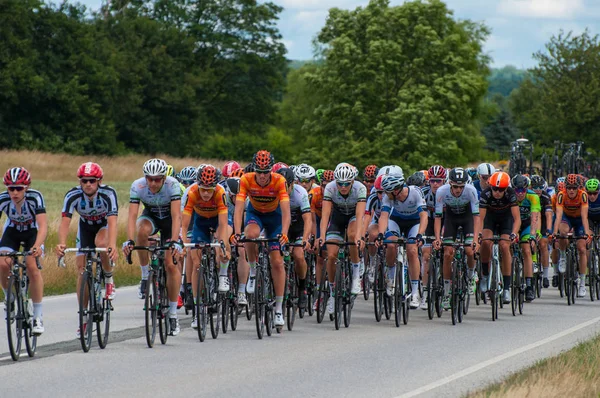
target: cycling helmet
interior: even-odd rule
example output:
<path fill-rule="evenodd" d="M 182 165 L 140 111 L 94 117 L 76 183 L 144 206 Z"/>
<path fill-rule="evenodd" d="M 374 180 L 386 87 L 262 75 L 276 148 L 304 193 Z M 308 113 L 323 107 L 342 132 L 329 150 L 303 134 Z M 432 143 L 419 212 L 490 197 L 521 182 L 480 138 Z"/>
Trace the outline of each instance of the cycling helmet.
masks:
<path fill-rule="evenodd" d="M 378 174 L 379 170 L 379 168 L 375 165 L 369 165 L 364 169 L 363 174 L 363 179 L 366 181 L 371 181 L 375 180 Z"/>
<path fill-rule="evenodd" d="M 547 184 L 543 177 L 539 175 L 533 175 L 530 180 L 532 189 L 541 189 L 543 190 L 547 188 Z"/>
<path fill-rule="evenodd" d="M 568 174 L 568 175 L 565 182 L 566 182 L 566 186 L 579 186 L 580 184 L 580 180 L 577 174 Z"/>
<path fill-rule="evenodd" d="M 294 175 L 297 167 L 297 166 L 298 165 L 290 165 L 289 167 L 294 173 Z"/>
<path fill-rule="evenodd" d="M 378 176 L 375 180 L 374 184 L 374 188 L 378 191 L 382 191 L 383 189 L 382 185 L 382 181 L 384 176 Z"/>
<path fill-rule="evenodd" d="M 247 165 L 244 169 L 244 173 L 247 173 L 254 172 L 254 165 L 251 163 Z"/>
<path fill-rule="evenodd" d="M 403 172 L 402 168 L 396 165 L 389 165 L 381 168 L 378 173 L 377 176 L 382 175 L 393 175 L 401 177 L 403 177 Z"/>
<path fill-rule="evenodd" d="M 463 168 L 457 167 L 458 168 L 453 168 L 449 173 L 449 181 L 452 183 L 462 184 L 466 184 L 468 181 L 468 177 L 469 177 L 467 173 Z"/>
<path fill-rule="evenodd" d="M 228 193 L 232 196 L 238 195 L 239 191 L 240 183 L 240 179 L 235 177 L 231 177 L 226 180 L 226 185 Z"/>
<path fill-rule="evenodd" d="M 276 172 L 282 168 L 288 168 L 290 167 L 286 164 L 282 162 L 279 162 L 275 164 L 272 169 L 273 172 Z"/>
<path fill-rule="evenodd" d="M 233 172 L 229 178 L 235 177 L 240 178 L 245 174 L 243 168 L 242 170 L 241 168 L 234 171 Z"/>
<path fill-rule="evenodd" d="M 527 189 L 529 185 L 529 181 L 528 178 L 523 175 L 517 174 L 512 178 L 511 183 L 512 187 L 515 189 Z"/>
<path fill-rule="evenodd" d="M 468 175 L 466 184 L 468 185 L 472 185 L 473 184 L 473 180 L 470 175 Z"/>
<path fill-rule="evenodd" d="M 336 166 L 334 173 L 334 177 L 336 181 L 341 182 L 353 181 L 356 176 L 356 168 L 348 163 L 341 163 Z"/>
<path fill-rule="evenodd" d="M 197 173 L 197 181 L 200 186 L 204 188 L 213 188 L 216 186 L 218 181 L 217 176 L 217 169 L 212 165 L 208 164 L 203 166 L 202 168 L 198 168 Z"/>
<path fill-rule="evenodd" d="M 175 170 L 172 165 L 168 164 L 167 165 L 167 171 L 166 176 L 170 177 L 174 177 L 175 175 Z"/>
<path fill-rule="evenodd" d="M 326 170 L 323 172 L 322 179 L 322 183 L 324 183 L 326 184 L 333 181 L 335 179 L 334 172 L 333 170 Z"/>
<path fill-rule="evenodd" d="M 323 177 L 323 173 L 326 171 L 323 169 L 318 169 L 315 174 L 317 183 L 320 184 L 321 184 Z"/>
<path fill-rule="evenodd" d="M 168 165 L 164 160 L 155 158 L 153 159 L 147 160 L 143 166 L 143 171 L 145 176 L 166 176 L 168 171 Z"/>
<path fill-rule="evenodd" d="M 292 186 L 295 180 L 295 176 L 291 169 L 289 168 L 282 168 L 277 171 L 277 174 L 283 175 L 285 179 L 288 186 Z"/>
<path fill-rule="evenodd" d="M 187 181 L 192 181 L 196 180 L 197 176 L 197 170 L 195 167 L 191 166 L 187 166 L 182 169 L 178 175 L 179 176 L 179 180 L 180 182 Z"/>
<path fill-rule="evenodd" d="M 492 174 L 489 180 L 489 184 L 491 187 L 502 188 L 504 189 L 509 187 L 510 183 L 510 176 L 506 173 L 501 171 L 497 171 Z"/>
<path fill-rule="evenodd" d="M 558 179 L 557 177 L 556 183 L 560 183 L 561 182 L 565 183 L 566 182 L 566 178 L 564 177 L 559 177 Z"/>
<path fill-rule="evenodd" d="M 96 163 L 90 162 L 86 162 L 88 163 L 84 163 L 78 168 L 77 175 L 78 178 L 86 178 L 84 177 L 92 178 L 103 179 L 103 171 L 101 167 Z"/>
<path fill-rule="evenodd" d="M 477 169 L 472 167 L 470 167 L 466 169 L 467 175 L 472 178 L 470 179 L 475 179 L 477 176 Z"/>
<path fill-rule="evenodd" d="M 385 192 L 393 192 L 394 190 L 401 189 L 405 186 L 405 181 L 403 176 L 390 175 L 386 175 L 382 177 L 382 187 Z"/>
<path fill-rule="evenodd" d="M 600 184 L 600 181 L 597 179 L 594 178 L 590 179 L 586 182 L 585 187 L 588 192 L 597 192 L 599 188 Z"/>
<path fill-rule="evenodd" d="M 562 192 L 560 191 L 565 191 L 566 187 L 566 183 L 563 181 L 559 182 L 557 182 L 556 187 L 557 191 Z"/>
<path fill-rule="evenodd" d="M 312 166 L 305 164 L 301 164 L 296 168 L 295 172 L 295 176 L 299 179 L 303 179 L 306 180 L 315 179 L 316 175 L 316 171 L 315 170 Z"/>
<path fill-rule="evenodd" d="M 425 181 L 426 183 L 429 179 L 429 174 L 428 170 L 422 170 L 420 171 L 424 176 Z"/>
<path fill-rule="evenodd" d="M 424 174 L 420 171 L 418 171 L 409 176 L 407 180 L 407 182 L 406 180 L 407 185 L 413 185 L 419 187 L 423 186 L 425 183 L 425 178 Z"/>
<path fill-rule="evenodd" d="M 476 170 L 479 176 L 483 175 L 487 175 L 490 176 L 495 173 L 496 169 L 495 168 L 492 164 L 488 163 L 483 163 L 479 165 L 478 166 Z"/>
<path fill-rule="evenodd" d="M 439 165 L 434 165 L 433 167 L 432 165 L 428 171 L 429 178 L 444 179 L 448 178 L 447 177 L 447 172 L 445 168 L 443 166 Z"/>
<path fill-rule="evenodd" d="M 222 168 L 222 175 L 226 177 L 226 178 L 231 177 L 232 173 L 236 170 L 241 168 L 240 164 L 238 162 L 234 161 L 229 161 L 225 163 L 225 164 Z"/>
<path fill-rule="evenodd" d="M 265 150 L 260 150 L 254 155 L 253 162 L 254 170 L 267 171 L 271 171 L 274 164 L 274 159 L 273 155 L 269 152 Z"/>
<path fill-rule="evenodd" d="M 4 182 L 3 180 L 5 186 L 11 186 L 20 185 L 27 186 L 31 184 L 31 176 L 29 172 L 25 168 L 19 167 L 15 167 L 7 170 L 4 176 Z"/>

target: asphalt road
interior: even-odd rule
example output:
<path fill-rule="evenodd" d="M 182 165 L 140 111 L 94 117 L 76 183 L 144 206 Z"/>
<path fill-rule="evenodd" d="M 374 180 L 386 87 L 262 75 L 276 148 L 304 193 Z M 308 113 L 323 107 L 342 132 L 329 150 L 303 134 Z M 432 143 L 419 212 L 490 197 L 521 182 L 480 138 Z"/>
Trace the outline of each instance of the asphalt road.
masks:
<path fill-rule="evenodd" d="M 508 306 L 501 310 L 498 321 L 492 323 L 490 306 L 472 306 L 462 324 L 452 326 L 449 311 L 431 321 L 421 309 L 411 312 L 408 325 L 396 328 L 392 319 L 377 323 L 374 318 L 372 301 L 357 299 L 350 328 L 337 331 L 328 319 L 319 325 L 315 316 L 297 320 L 293 330 L 257 340 L 254 322 L 241 317 L 236 332 L 221 333 L 215 341 L 208 334 L 206 342 L 200 343 L 194 330 L 190 328 L 190 317 L 180 313 L 182 332 L 178 337 L 170 337 L 164 347 L 158 340 L 153 349 L 148 348 L 144 337 L 142 301 L 138 299 L 136 288 L 119 288 L 114 303 L 110 341 L 106 349 L 99 349 L 95 340 L 89 353 L 83 353 L 75 336 L 77 325 L 77 309 L 75 295 L 51 297 L 44 300 L 45 334 L 39 338 L 37 356 L 31 359 L 24 353 L 17 364 L 9 358 L 4 321 L 0 323 L 0 376 L 3 396 L 72 397 L 95 393 L 110 397 L 154 396 L 267 397 L 357 397 L 460 396 L 500 379 L 545 357 L 554 355 L 600 332 L 600 302 L 591 303 L 588 296 L 569 307 L 554 288 L 545 290 L 542 298 L 525 305 L 524 314 L 513 317 Z"/>

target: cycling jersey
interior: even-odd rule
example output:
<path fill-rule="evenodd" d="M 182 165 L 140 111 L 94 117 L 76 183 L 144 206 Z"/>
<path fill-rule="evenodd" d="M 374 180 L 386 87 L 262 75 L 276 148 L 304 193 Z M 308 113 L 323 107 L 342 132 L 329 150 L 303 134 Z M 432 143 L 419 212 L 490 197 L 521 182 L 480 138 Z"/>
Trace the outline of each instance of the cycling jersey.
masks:
<path fill-rule="evenodd" d="M 85 223 L 89 225 L 106 224 L 107 216 L 118 216 L 118 204 L 116 192 L 112 187 L 105 185 L 100 185 L 93 197 L 88 197 L 80 186 L 75 187 L 68 191 L 65 196 L 62 211 L 62 217 L 72 218 L 73 213 L 76 212 L 80 215 L 80 223 Z"/>
<path fill-rule="evenodd" d="M 256 173 L 253 172 L 242 175 L 240 182 L 240 190 L 236 197 L 237 201 L 244 201 L 249 197 L 252 208 L 255 212 L 262 213 L 271 213 L 278 209 L 280 202 L 284 202 L 289 201 L 289 196 L 286 187 L 285 179 L 282 175 L 275 173 L 271 173 L 271 178 L 267 186 L 261 187 L 256 181 Z"/>
<path fill-rule="evenodd" d="M 171 215 L 171 202 L 181 199 L 181 195 L 179 183 L 174 177 L 166 177 L 164 184 L 157 193 L 152 193 L 149 188 L 145 176 L 133 182 L 130 191 L 130 203 L 135 204 L 143 203 L 145 208 L 145 212 L 160 220 L 169 218 Z"/>
<path fill-rule="evenodd" d="M 398 199 L 390 199 L 386 194 L 383 198 L 381 211 L 390 213 L 390 218 L 397 218 L 401 220 L 419 220 L 421 212 L 425 211 L 426 205 L 423 195 L 420 189 L 415 186 L 408 186 L 409 193 L 403 202 Z"/>
<path fill-rule="evenodd" d="M 526 196 L 523 200 L 519 202 L 520 213 L 521 223 L 521 231 L 530 226 L 531 224 L 531 213 L 540 213 L 541 211 L 540 198 L 531 190 L 527 190 Z"/>
<path fill-rule="evenodd" d="M 217 217 L 220 214 L 227 214 L 228 212 L 227 200 L 225 191 L 219 184 L 215 188 L 214 193 L 211 198 L 207 201 L 202 200 L 199 190 L 198 184 L 194 183 L 187 192 L 187 196 L 183 214 L 189 215 L 191 216 L 194 212 L 199 218 L 209 219 Z"/>
<path fill-rule="evenodd" d="M 436 194 L 435 217 L 441 217 L 445 208 L 448 216 L 453 215 L 458 216 L 470 214 L 477 215 L 479 214 L 479 203 L 476 190 L 472 185 L 465 185 L 461 193 L 458 197 L 452 194 L 450 184 L 446 184 L 439 188 Z"/>
<path fill-rule="evenodd" d="M 318 218 L 322 218 L 322 211 L 323 193 L 323 189 L 321 186 L 317 186 L 309 192 L 309 196 L 311 211 L 315 213 Z"/>
<path fill-rule="evenodd" d="M 487 215 L 491 212 L 498 214 L 498 213 L 509 216 L 511 212 L 511 208 L 518 206 L 517 199 L 514 189 L 512 187 L 508 187 L 505 192 L 503 196 L 499 199 L 493 197 L 492 189 L 490 188 L 483 190 L 481 194 L 479 207 L 482 209 L 487 209 Z"/>
<path fill-rule="evenodd" d="M 369 195 L 367 199 L 366 204 L 365 214 L 372 216 L 371 223 L 377 222 L 380 216 L 381 212 L 381 200 L 376 192 Z"/>
<path fill-rule="evenodd" d="M 586 192 L 579 189 L 574 199 L 570 199 L 566 192 L 561 192 L 557 195 L 556 204 L 557 209 L 563 209 L 563 215 L 570 218 L 577 218 L 581 217 L 581 213 L 588 210 L 588 197 Z"/>
<path fill-rule="evenodd" d="M 11 199 L 8 191 L 0 192 L 0 214 L 5 213 L 8 218 L 5 224 L 4 228 L 13 228 L 20 233 L 29 230 L 37 230 L 38 226 L 36 219 L 36 215 L 46 213 L 45 204 L 42 194 L 38 190 L 28 189 L 25 194 L 25 196 L 20 209 L 18 209 Z"/>
<path fill-rule="evenodd" d="M 481 195 L 481 193 L 483 190 L 481 186 L 480 180 L 477 180 L 473 182 L 473 186 L 476 190 L 476 192 L 479 199 Z"/>
<path fill-rule="evenodd" d="M 550 226 L 547 226 L 546 221 L 546 212 L 553 212 L 553 207 L 552 200 L 546 191 L 542 191 L 541 195 L 539 195 L 542 214 L 541 215 L 541 225 L 540 229 L 543 235 L 545 235 L 546 231 Z"/>
<path fill-rule="evenodd" d="M 366 202 L 366 187 L 361 183 L 355 180 L 347 196 L 345 196 L 340 193 L 335 180 L 326 185 L 323 197 L 324 201 L 332 202 L 333 210 L 344 215 L 354 215 L 356 211 L 356 207 L 359 202 Z"/>
<path fill-rule="evenodd" d="M 311 210 L 307 191 L 303 187 L 298 184 L 294 184 L 293 190 L 290 197 L 291 222 L 294 223 L 302 221 L 302 215 L 305 213 L 309 213 Z"/>
<path fill-rule="evenodd" d="M 598 195 L 593 203 L 590 199 L 588 195 L 588 219 L 596 223 L 600 222 L 600 195 Z"/>

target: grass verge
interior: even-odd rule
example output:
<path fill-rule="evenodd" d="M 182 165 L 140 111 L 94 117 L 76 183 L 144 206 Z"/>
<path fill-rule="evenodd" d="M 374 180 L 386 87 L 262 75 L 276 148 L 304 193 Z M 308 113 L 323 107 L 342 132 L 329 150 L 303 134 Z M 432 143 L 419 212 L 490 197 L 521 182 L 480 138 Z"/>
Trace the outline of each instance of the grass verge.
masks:
<path fill-rule="evenodd" d="M 526 397 L 600 397 L 600 373 L 597 366 L 600 361 L 600 335 L 588 341 L 579 344 L 570 350 L 557 356 L 539 361 L 531 367 L 512 375 L 502 382 L 491 386 L 483 390 L 468 395 L 469 398 Z"/>

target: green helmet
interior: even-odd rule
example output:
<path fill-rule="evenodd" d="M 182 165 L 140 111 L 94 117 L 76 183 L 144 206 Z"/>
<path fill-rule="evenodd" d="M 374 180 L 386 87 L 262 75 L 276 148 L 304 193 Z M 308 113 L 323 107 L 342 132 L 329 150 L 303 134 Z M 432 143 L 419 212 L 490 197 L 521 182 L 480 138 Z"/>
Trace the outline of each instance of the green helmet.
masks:
<path fill-rule="evenodd" d="M 323 172 L 324 174 L 325 170 L 323 169 L 320 169 L 316 170 L 316 175 L 317 183 L 320 185 L 322 181 Z"/>
<path fill-rule="evenodd" d="M 592 192 L 594 192 L 598 191 L 600 185 L 600 181 L 598 179 L 592 178 L 594 179 L 590 179 L 587 181 L 585 186 L 587 191 Z"/>
<path fill-rule="evenodd" d="M 167 167 L 167 172 L 166 176 L 170 177 L 174 177 L 176 173 L 172 165 L 168 164 Z"/>

